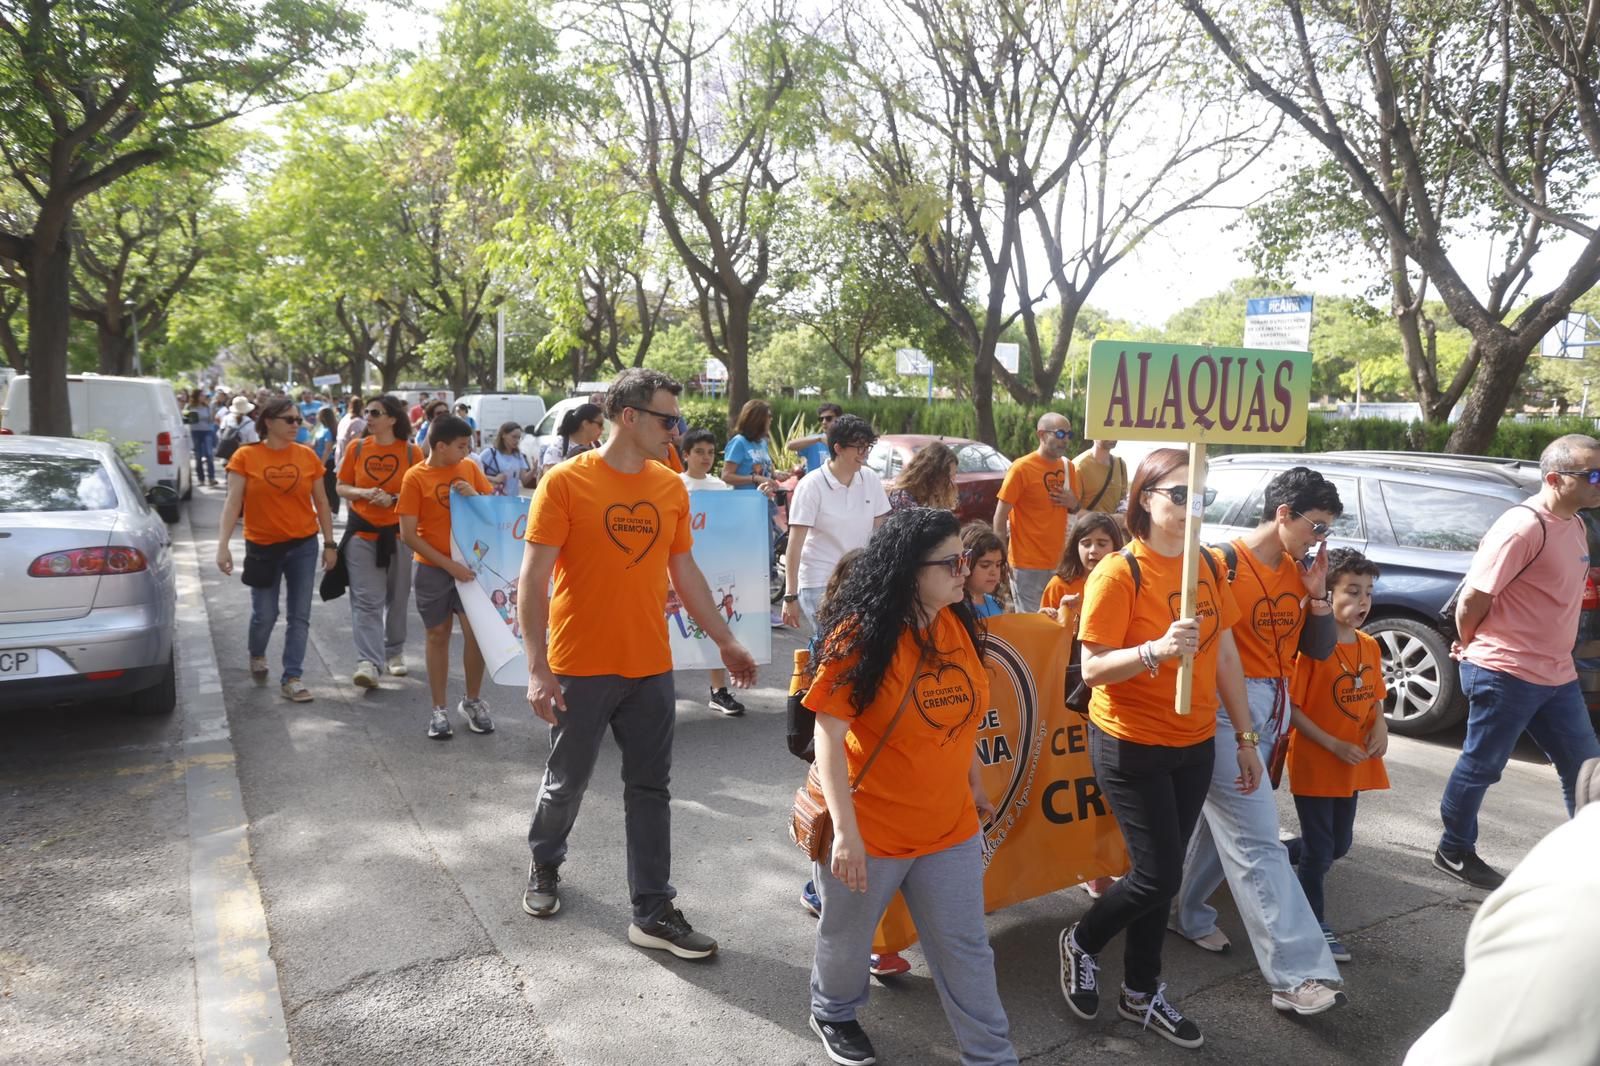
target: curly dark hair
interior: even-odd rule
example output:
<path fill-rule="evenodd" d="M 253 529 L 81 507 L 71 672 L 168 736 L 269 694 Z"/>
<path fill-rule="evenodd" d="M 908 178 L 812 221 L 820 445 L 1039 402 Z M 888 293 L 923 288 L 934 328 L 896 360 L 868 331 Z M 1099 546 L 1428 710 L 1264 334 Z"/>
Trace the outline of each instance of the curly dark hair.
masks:
<path fill-rule="evenodd" d="M 1345 574 L 1353 574 L 1359 576 L 1369 576 L 1375 579 L 1381 576 L 1379 566 L 1357 550 L 1348 548 L 1336 548 L 1328 551 L 1327 586 L 1332 589 L 1338 577 Z"/>
<path fill-rule="evenodd" d="M 952 511 L 930 508 L 912 508 L 893 513 L 875 532 L 838 591 L 820 607 L 816 628 L 829 637 L 822 641 L 817 666 L 859 655 L 839 676 L 837 684 L 851 688 L 850 702 L 858 714 L 871 705 L 907 627 L 912 630 L 924 655 L 935 656 L 939 650 L 921 632 L 917 600 L 918 575 L 925 555 L 941 542 L 960 533 L 959 521 Z M 951 606 L 980 653 L 984 650 L 984 634 L 968 606 L 963 601 Z"/>
<path fill-rule="evenodd" d="M 1274 521 L 1278 507 L 1287 505 L 1293 513 L 1302 514 L 1312 510 L 1324 510 L 1336 518 L 1343 514 L 1343 506 L 1336 487 L 1318 472 L 1301 465 L 1281 472 L 1269 481 L 1263 496 L 1262 522 Z"/>

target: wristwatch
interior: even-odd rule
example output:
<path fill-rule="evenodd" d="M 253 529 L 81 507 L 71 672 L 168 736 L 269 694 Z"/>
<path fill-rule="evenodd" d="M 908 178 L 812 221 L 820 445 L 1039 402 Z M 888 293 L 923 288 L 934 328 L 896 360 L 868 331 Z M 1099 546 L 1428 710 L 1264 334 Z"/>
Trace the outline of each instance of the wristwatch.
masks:
<path fill-rule="evenodd" d="M 1261 738 L 1259 733 L 1255 731 L 1236 731 L 1235 735 L 1237 741 L 1241 746 L 1246 745 L 1255 745 L 1259 744 Z"/>
<path fill-rule="evenodd" d="M 337 544 L 332 541 L 323 541 L 323 550 L 337 550 Z"/>
<path fill-rule="evenodd" d="M 797 602 L 798 598 L 798 594 L 784 594 L 782 597 L 782 602 L 789 603 Z"/>

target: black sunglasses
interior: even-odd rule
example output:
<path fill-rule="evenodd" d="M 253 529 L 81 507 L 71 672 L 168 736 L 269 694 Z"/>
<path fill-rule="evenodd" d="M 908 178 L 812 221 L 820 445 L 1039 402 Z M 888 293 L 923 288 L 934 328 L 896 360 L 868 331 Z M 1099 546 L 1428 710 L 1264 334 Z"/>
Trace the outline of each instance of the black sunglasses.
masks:
<path fill-rule="evenodd" d="M 1329 535 L 1332 527 L 1330 523 L 1314 521 L 1305 515 L 1298 512 L 1292 512 L 1293 516 L 1307 522 L 1314 537 L 1323 538 Z M 1600 470 L 1594 473 L 1600 474 Z"/>
<path fill-rule="evenodd" d="M 273 419 L 285 422 L 291 424 L 301 424 L 304 420 L 298 415 L 282 415 L 278 416 L 272 416 Z"/>
<path fill-rule="evenodd" d="M 947 567 L 952 577 L 960 577 L 969 571 L 972 553 L 970 549 L 954 555 L 934 560 L 925 560 L 919 563 L 919 567 L 936 566 L 943 566 Z"/>
<path fill-rule="evenodd" d="M 639 406 L 628 405 L 631 409 L 658 419 L 662 428 L 669 431 L 678 429 L 680 421 L 680 415 L 659 412 Z"/>
<path fill-rule="evenodd" d="M 1189 500 L 1189 491 L 1187 487 L 1182 485 L 1162 487 L 1156 486 L 1145 487 L 1143 491 L 1161 494 L 1170 499 L 1172 503 L 1180 507 L 1186 505 Z M 1202 498 L 1205 506 L 1209 506 L 1214 503 L 1218 490 L 1209 488 L 1202 491 Z"/>
<path fill-rule="evenodd" d="M 1585 479 L 1591 485 L 1600 485 L 1600 469 L 1591 469 L 1587 470 L 1558 470 L 1554 472 L 1561 475 Z"/>

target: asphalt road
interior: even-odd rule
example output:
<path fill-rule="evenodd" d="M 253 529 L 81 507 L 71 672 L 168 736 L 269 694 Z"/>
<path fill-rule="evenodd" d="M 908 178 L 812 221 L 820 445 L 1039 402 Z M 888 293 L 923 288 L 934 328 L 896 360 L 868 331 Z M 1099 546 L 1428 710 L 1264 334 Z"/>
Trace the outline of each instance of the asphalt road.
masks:
<path fill-rule="evenodd" d="M 190 620 L 206 608 L 244 804 L 252 872 L 264 910 L 288 1040 L 296 1063 L 824 1063 L 806 1024 L 806 984 L 815 932 L 796 897 L 807 873 L 782 824 L 801 766 L 783 748 L 782 706 L 793 634 L 780 634 L 743 719 L 726 719 L 705 707 L 703 676 L 681 673 L 674 775 L 674 881 L 686 916 L 722 943 L 715 960 L 688 963 L 629 946 L 618 757 L 604 753 L 563 867 L 563 911 L 545 922 L 524 915 L 519 902 L 527 868 L 526 827 L 549 742 L 515 689 L 490 692 L 498 731 L 429 741 L 420 626 L 413 617 L 410 676 L 364 694 L 351 686 L 348 600 L 316 605 L 305 679 L 317 700 L 296 706 L 246 673 L 247 590 L 210 566 L 220 494 L 201 490 L 189 510 L 205 591 L 183 605 Z M 183 648 L 184 704 L 170 720 L 134 720 L 116 706 L 5 712 L 0 754 L 0 1064 L 226 1062 L 230 1048 L 201 1040 L 195 1016 L 212 990 L 191 915 L 192 813 L 213 800 L 187 780 L 200 756 L 185 742 L 199 690 L 187 673 L 201 648 Z M 1171 937 L 1165 959 L 1169 992 L 1204 1028 L 1208 1044 L 1196 1053 L 1175 1048 L 1106 1012 L 1092 1025 L 1070 1016 L 1057 989 L 1055 935 L 1089 904 L 1072 889 L 990 915 L 1001 990 L 1023 1061 L 1392 1063 L 1446 1005 L 1461 971 L 1460 948 L 1479 895 L 1436 874 L 1427 859 L 1437 835 L 1437 800 L 1461 739 L 1457 733 L 1426 741 L 1394 740 L 1388 760 L 1394 791 L 1364 796 L 1353 851 L 1329 876 L 1330 917 L 1356 955 L 1344 968 L 1351 1005 L 1313 1020 L 1278 1016 L 1248 950 L 1215 957 Z M 912 975 L 876 986 L 862 1018 L 886 1063 L 957 1062 L 932 982 L 914 947 Z M 1526 747 L 1491 794 L 1483 816 L 1481 854 L 1504 870 L 1563 817 L 1555 773 Z M 1244 933 L 1224 888 L 1222 927 L 1243 947 Z M 1106 952 L 1106 982 L 1121 980 L 1118 948 Z M 1285 829 L 1295 825 L 1292 803 L 1279 797 Z"/>

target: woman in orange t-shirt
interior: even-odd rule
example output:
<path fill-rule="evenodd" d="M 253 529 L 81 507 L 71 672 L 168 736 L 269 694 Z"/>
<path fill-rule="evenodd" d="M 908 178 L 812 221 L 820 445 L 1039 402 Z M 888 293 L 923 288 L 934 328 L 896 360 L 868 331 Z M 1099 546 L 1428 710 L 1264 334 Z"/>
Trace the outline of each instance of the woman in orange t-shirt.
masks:
<path fill-rule="evenodd" d="M 981 818 L 995 813 L 982 787 L 975 737 L 989 703 L 989 686 L 980 651 L 984 640 L 965 598 L 966 559 L 956 515 L 944 509 L 914 508 L 893 513 L 874 534 L 837 593 L 824 604 L 817 621 L 823 639 L 817 672 L 803 703 L 816 713 L 816 765 L 836 833 L 829 862 L 814 864 L 813 875 L 822 903 L 811 983 L 811 1026 L 836 1062 L 871 1061 L 872 1046 L 855 1017 L 867 997 L 869 956 L 874 930 L 897 889 L 904 896 L 942 1001 L 960 1008 L 947 1011 L 964 1062 L 1017 1062 L 996 984 L 993 957 L 984 924 Z"/>
<path fill-rule="evenodd" d="M 1089 748 L 1099 784 L 1121 826 L 1133 869 L 1096 901 L 1078 923 L 1062 931 L 1059 941 L 1064 994 L 1072 1011 L 1091 1020 L 1099 1008 L 1098 955 L 1118 932 L 1126 931 L 1124 978 L 1117 1012 L 1183 1047 L 1198 1047 L 1204 1042 L 1198 1026 L 1165 998 L 1160 956 L 1170 904 L 1182 881 L 1185 851 L 1212 783 L 1218 693 L 1239 734 L 1238 743 L 1239 790 L 1249 793 L 1259 785 L 1263 771 L 1253 738 L 1241 664 L 1231 629 L 1240 612 L 1215 557 L 1198 565 L 1195 619 L 1177 619 L 1188 508 L 1188 459 L 1186 451 L 1170 448 L 1152 451 L 1139 466 L 1130 491 L 1127 522 L 1134 541 L 1127 551 L 1105 560 L 1090 575 L 1084 594 L 1079 632 L 1084 681 L 1095 688 L 1090 703 Z M 1193 655 L 1194 675 L 1189 714 L 1181 716 L 1174 711 L 1179 661 Z"/>
<path fill-rule="evenodd" d="M 332 529 L 332 514 L 323 481 L 324 465 L 312 449 L 294 442 L 303 419 L 294 402 L 285 396 L 266 401 L 255 417 L 260 442 L 240 447 L 228 462 L 228 487 L 219 529 L 216 564 L 225 576 L 234 570 L 230 541 L 242 512 L 246 547 L 242 580 L 252 589 L 252 608 L 248 636 L 250 674 L 259 681 L 268 675 L 266 649 L 279 612 L 280 587 L 287 586 L 288 616 L 280 679 L 282 694 L 298 703 L 314 698 L 301 679 L 308 634 L 312 593 L 317 565 L 317 534 L 321 528 L 323 568 L 334 565 L 337 555 Z"/>

